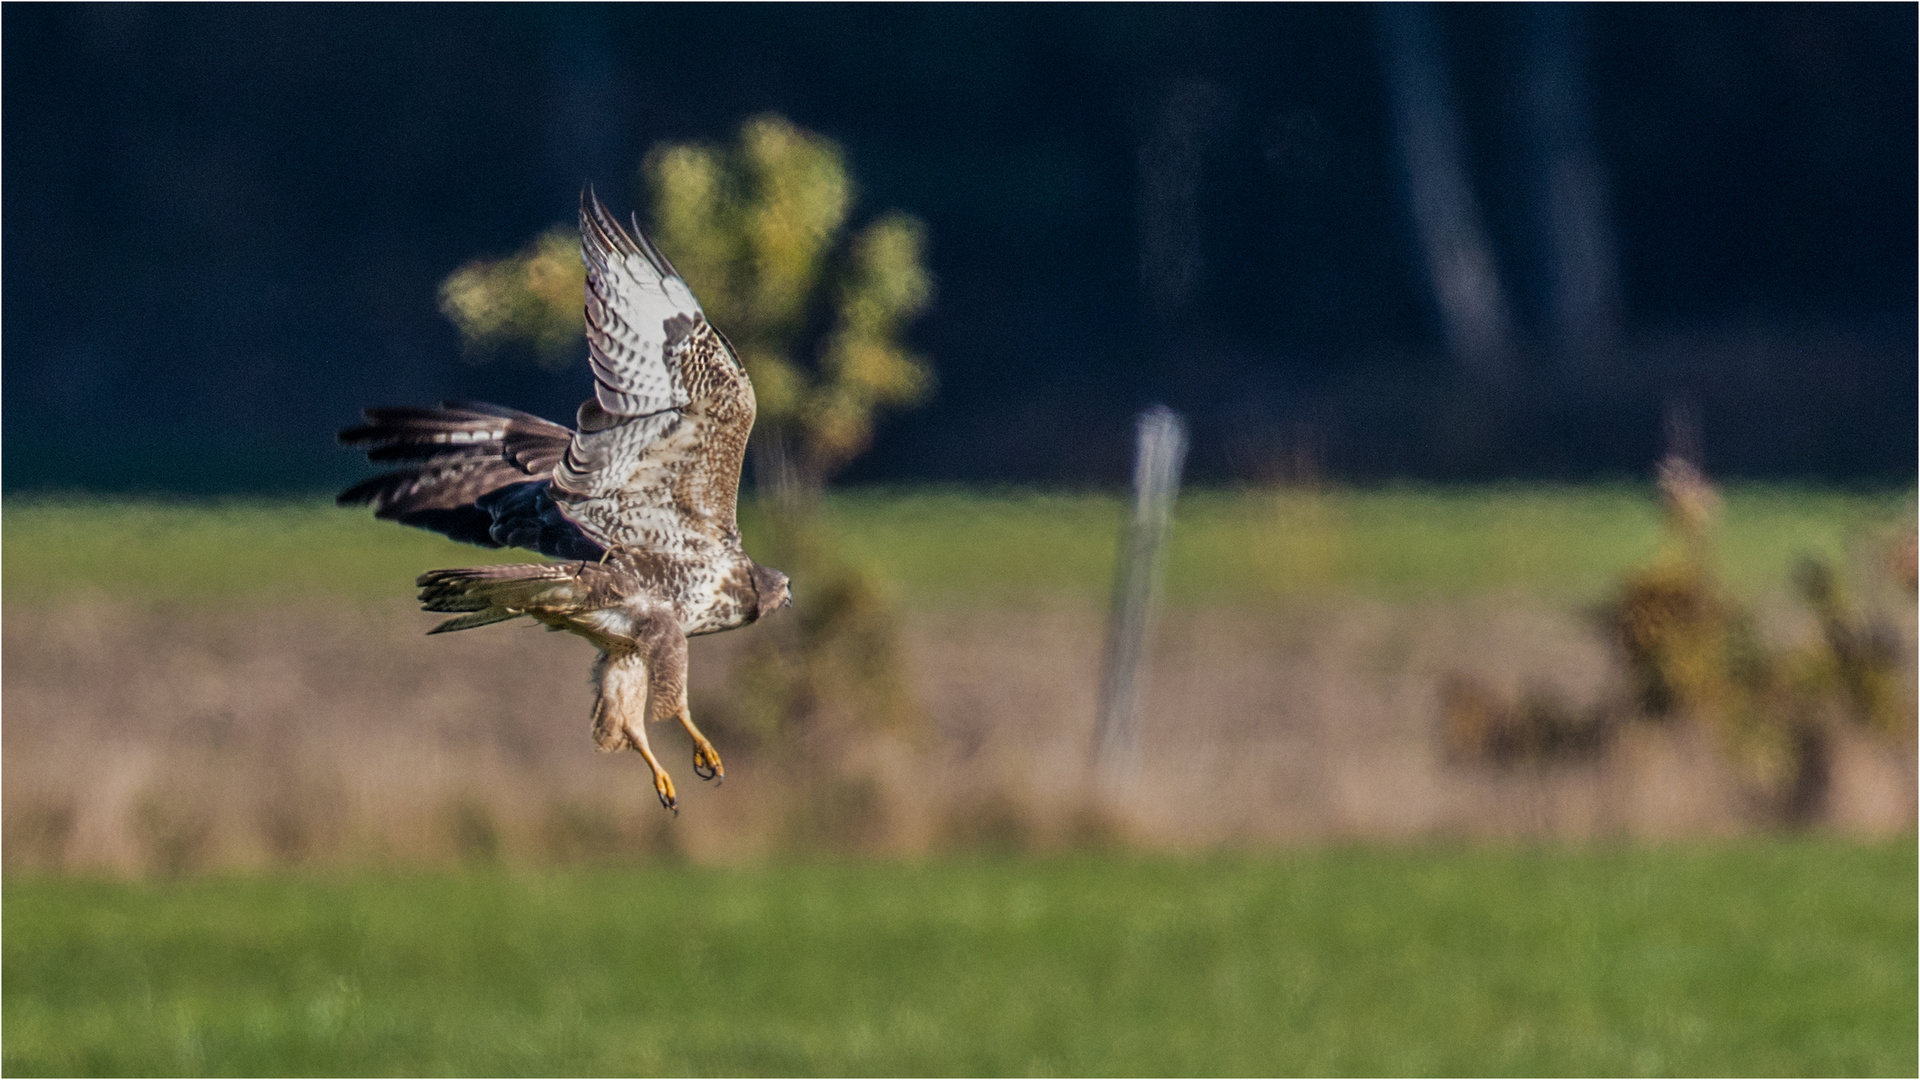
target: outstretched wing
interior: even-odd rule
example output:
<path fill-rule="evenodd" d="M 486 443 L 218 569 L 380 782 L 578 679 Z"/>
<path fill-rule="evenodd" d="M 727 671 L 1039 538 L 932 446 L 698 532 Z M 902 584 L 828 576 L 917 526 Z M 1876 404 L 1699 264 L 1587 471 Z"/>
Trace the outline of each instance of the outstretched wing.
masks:
<path fill-rule="evenodd" d="M 604 546 L 584 534 L 549 495 L 549 477 L 573 439 L 572 430 L 520 411 L 481 403 L 448 401 L 439 408 L 376 408 L 365 410 L 365 423 L 340 432 L 341 443 L 365 446 L 371 462 L 398 465 L 393 470 L 353 486 L 338 496 L 340 505 L 371 505 L 377 517 L 440 532 L 454 539 L 487 547 L 518 546 L 561 559 L 594 559 L 604 553 Z"/>
<path fill-rule="evenodd" d="M 581 209 L 582 254 L 586 269 L 586 330 L 595 394 L 579 408 L 579 428 L 555 470 L 553 490 L 572 518 L 602 542 L 644 549 L 682 549 L 681 536 L 689 530 L 728 544 L 737 540 L 736 507 L 740 471 L 754 416 L 754 397 L 745 370 L 724 339 L 709 324 L 685 282 L 637 225 L 630 236 L 589 190 L 583 193 Z"/>

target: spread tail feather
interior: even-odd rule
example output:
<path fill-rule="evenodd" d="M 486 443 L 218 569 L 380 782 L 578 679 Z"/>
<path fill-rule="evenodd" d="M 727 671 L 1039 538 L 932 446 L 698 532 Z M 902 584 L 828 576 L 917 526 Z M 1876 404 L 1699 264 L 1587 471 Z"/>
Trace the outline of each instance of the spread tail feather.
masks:
<path fill-rule="evenodd" d="M 427 631 L 428 635 L 457 631 L 509 620 L 520 617 L 525 614 L 497 608 L 456 617 L 444 621 Z"/>
<path fill-rule="evenodd" d="M 418 577 L 419 601 L 425 611 L 465 613 L 438 625 L 428 633 L 451 632 L 503 621 L 534 613 L 576 609 L 586 597 L 581 581 L 582 563 L 554 564 L 507 564 L 431 571 Z"/>

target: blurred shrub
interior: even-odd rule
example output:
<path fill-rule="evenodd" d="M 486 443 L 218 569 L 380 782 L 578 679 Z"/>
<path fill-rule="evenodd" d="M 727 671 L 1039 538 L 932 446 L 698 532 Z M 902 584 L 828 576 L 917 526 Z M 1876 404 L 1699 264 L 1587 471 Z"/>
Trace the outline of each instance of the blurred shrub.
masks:
<path fill-rule="evenodd" d="M 1717 493 L 1696 467 L 1683 458 L 1670 457 L 1660 466 L 1659 481 L 1666 531 L 1661 550 L 1647 566 L 1628 572 L 1604 617 L 1624 657 L 1641 715 L 1653 720 L 1681 719 L 1710 725 L 1744 781 L 1769 806 L 1792 818 L 1804 819 L 1814 811 L 1809 800 L 1824 770 L 1824 745 L 1811 729 L 1801 702 L 1784 694 L 1776 661 L 1761 648 L 1750 613 L 1722 590 L 1714 573 L 1715 536 L 1721 502 Z"/>
<path fill-rule="evenodd" d="M 584 273 L 577 232 L 558 225 L 530 241 L 518 254 L 498 260 L 478 259 L 465 264 L 441 283 L 438 306 L 460 331 L 470 359 L 485 359 L 512 345 L 527 345 L 540 366 L 557 372 L 571 365 L 580 353 L 584 324 L 583 307 Z"/>
<path fill-rule="evenodd" d="M 775 748 L 801 733 L 829 739 L 858 738 L 879 733 L 912 736 L 923 723 L 922 711 L 909 690 L 901 651 L 899 621 L 894 603 L 871 573 L 847 559 L 813 507 L 805 502 L 780 502 L 769 512 L 762 560 L 786 568 L 793 578 L 794 608 L 758 626 L 736 667 L 717 727 L 760 748 Z"/>
<path fill-rule="evenodd" d="M 1509 766 L 1528 761 L 1574 761 L 1595 759 L 1609 748 L 1617 729 L 1617 714 L 1604 705 L 1581 710 L 1550 689 L 1531 688 L 1515 699 L 1475 676 L 1455 673 L 1443 678 L 1440 691 L 1445 749 L 1449 760 Z"/>
<path fill-rule="evenodd" d="M 1659 485 L 1665 517 L 1665 534 L 1660 552 L 1647 566 L 1628 572 L 1606 617 L 1618 645 L 1624 650 L 1642 708 L 1650 717 L 1666 717 L 1683 708 L 1706 709 L 1719 715 L 1734 706 L 1739 676 L 1755 676 L 1752 623 L 1740 606 L 1722 591 L 1713 572 L 1714 536 L 1720 505 L 1720 497 L 1697 468 L 1683 458 L 1671 457 L 1660 466 Z"/>
<path fill-rule="evenodd" d="M 1897 631 L 1860 615 L 1844 600 L 1828 563 L 1805 558 L 1796 573 L 1797 588 L 1822 628 L 1818 641 L 1800 648 L 1770 649 L 1761 641 L 1752 614 L 1721 587 L 1715 573 L 1715 541 L 1720 501 L 1713 487 L 1690 461 L 1670 457 L 1661 467 L 1659 479 L 1668 535 L 1661 552 L 1647 567 L 1629 573 L 1605 615 L 1632 677 L 1641 714 L 1655 720 L 1674 718 L 1708 725 L 1762 808 L 1782 821 L 1801 824 L 1820 817 L 1830 785 L 1836 724 L 1848 722 L 1885 736 L 1902 735 L 1911 728 L 1913 707 L 1902 682 Z"/>
<path fill-rule="evenodd" d="M 1904 646 L 1894 626 L 1863 611 L 1844 594 L 1833 568 L 1823 560 L 1808 557 L 1795 574 L 1800 593 L 1820 625 L 1822 648 L 1814 650 L 1815 679 L 1842 692 L 1854 722 L 1887 737 L 1905 736 L 1914 721 L 1914 703 L 1902 677 L 1901 657 Z"/>
<path fill-rule="evenodd" d="M 1895 624 L 1849 600 L 1829 562 L 1804 556 L 1794 574 L 1797 590 L 1821 630 L 1816 641 L 1794 648 L 1772 648 L 1763 641 L 1752 613 L 1722 585 L 1717 571 L 1721 506 L 1720 494 L 1691 461 L 1675 454 L 1661 464 L 1657 478 L 1664 518 L 1663 541 L 1652 560 L 1625 573 L 1599 619 L 1625 665 L 1628 695 L 1578 707 L 1555 690 L 1533 687 L 1517 697 L 1471 675 L 1451 673 L 1441 681 L 1442 738 L 1450 760 L 1500 765 L 1593 758 L 1605 752 L 1624 723 L 1701 724 L 1710 730 L 1757 807 L 1772 820 L 1796 824 L 1817 820 L 1824 811 L 1840 724 L 1888 738 L 1910 738 L 1916 710 L 1912 680 L 1901 659 L 1912 650 Z M 1905 587 L 1898 541 L 1890 557 L 1871 560 L 1873 567 Z"/>

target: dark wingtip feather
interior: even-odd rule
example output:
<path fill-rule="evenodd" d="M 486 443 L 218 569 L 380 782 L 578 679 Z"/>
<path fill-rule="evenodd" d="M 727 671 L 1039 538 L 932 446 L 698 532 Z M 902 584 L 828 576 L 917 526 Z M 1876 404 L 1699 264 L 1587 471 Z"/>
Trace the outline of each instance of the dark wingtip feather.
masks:
<path fill-rule="evenodd" d="M 521 616 L 516 613 L 509 612 L 502 609 L 480 611 L 472 614 L 462 615 L 444 621 L 427 631 L 427 635 L 458 631 L 510 620 Z"/>
<path fill-rule="evenodd" d="M 336 506 L 356 506 L 370 504 L 378 497 L 381 491 L 391 480 L 391 474 L 371 478 L 354 485 L 338 494 L 336 498 Z"/>
<path fill-rule="evenodd" d="M 365 452 L 369 461 L 377 463 L 400 461 L 421 461 L 432 460 L 439 464 L 462 460 L 486 461 L 502 457 L 502 440 L 476 441 L 465 444 L 451 444 L 428 441 L 406 441 L 395 439 L 371 447 Z"/>
<path fill-rule="evenodd" d="M 680 276 L 672 264 L 639 223 L 636 215 L 630 215 L 633 228 L 633 235 L 645 256 L 664 277 L 675 278 Z"/>
<path fill-rule="evenodd" d="M 477 417 L 486 417 L 556 427 L 560 426 L 544 418 L 521 410 L 485 402 L 462 399 L 443 400 L 439 411 L 443 413 L 470 414 Z"/>
<path fill-rule="evenodd" d="M 638 254 L 644 258 L 648 257 L 613 217 L 589 185 L 583 196 L 581 212 L 581 227 L 584 251 L 596 247 L 601 252 L 612 252 L 629 255 Z M 585 243 L 591 238 L 592 245 Z"/>
<path fill-rule="evenodd" d="M 357 483 L 335 496 L 337 506 L 372 506 L 376 517 L 440 533 L 460 542 L 497 549 L 509 540 L 548 554 L 565 553 L 568 558 L 591 547 L 595 556 L 602 552 L 554 508 L 550 499 L 520 497 L 532 485 L 542 490 L 575 435 L 570 428 L 522 411 L 481 402 L 450 401 L 435 409 L 407 406 L 366 408 L 364 423 L 338 431 L 340 443 L 361 448 L 371 463 L 404 466 Z"/>

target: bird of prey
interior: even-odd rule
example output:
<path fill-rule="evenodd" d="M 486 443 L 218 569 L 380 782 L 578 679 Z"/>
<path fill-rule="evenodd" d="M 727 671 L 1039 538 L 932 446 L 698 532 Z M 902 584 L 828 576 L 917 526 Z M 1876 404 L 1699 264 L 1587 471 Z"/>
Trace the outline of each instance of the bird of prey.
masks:
<path fill-rule="evenodd" d="M 692 739 L 694 770 L 704 780 L 724 777 L 720 756 L 694 724 L 687 705 L 687 637 L 744 626 L 791 602 L 786 575 L 756 563 L 744 552 L 735 517 L 744 451 L 755 416 L 755 396 L 743 365 L 671 264 L 638 226 L 628 234 L 589 189 L 582 194 L 579 229 L 586 272 L 585 323 L 595 393 L 578 408 L 576 431 L 515 409 L 453 401 L 436 408 L 371 408 L 363 424 L 340 432 L 341 443 L 366 447 L 369 460 L 404 464 L 341 493 L 340 505 L 371 505 L 376 515 L 481 546 L 526 548 L 556 561 L 428 571 L 417 580 L 424 610 L 458 614 L 428 632 L 460 630 L 523 617 L 581 636 L 596 646 L 594 736 L 601 750 L 634 749 L 646 760 L 661 804 L 677 813 L 675 787 L 649 746 L 645 722 L 676 719 Z"/>

